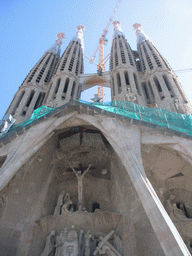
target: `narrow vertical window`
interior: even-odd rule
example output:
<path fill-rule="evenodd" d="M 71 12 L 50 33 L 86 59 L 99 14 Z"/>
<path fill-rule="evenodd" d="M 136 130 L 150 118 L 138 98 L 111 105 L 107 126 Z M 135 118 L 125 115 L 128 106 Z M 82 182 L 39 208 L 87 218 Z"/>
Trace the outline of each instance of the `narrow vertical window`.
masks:
<path fill-rule="evenodd" d="M 124 72 L 126 84 L 129 85 L 130 85 L 129 76 L 128 75 L 128 71 L 126 71 Z"/>
<path fill-rule="evenodd" d="M 152 87 L 150 81 L 148 81 L 148 87 L 152 97 L 151 102 L 152 103 L 154 103 L 155 97 Z"/>
<path fill-rule="evenodd" d="M 161 99 L 165 98 L 165 97 L 162 90 L 161 86 L 157 78 L 155 77 L 154 76 L 154 81 L 158 91 Z"/>
<path fill-rule="evenodd" d="M 121 93 L 122 89 L 121 84 L 121 80 L 120 75 L 121 74 L 117 73 L 117 81 L 118 89 L 118 93 Z"/>
<path fill-rule="evenodd" d="M 164 74 L 163 77 L 163 78 L 169 92 L 172 98 L 173 96 L 174 98 L 174 96 L 170 83 L 168 79 Z"/>
<path fill-rule="evenodd" d="M 74 80 L 71 92 L 71 99 L 73 99 L 74 95 L 76 82 Z"/>
<path fill-rule="evenodd" d="M 11 114 L 14 115 L 16 110 L 18 107 L 25 93 L 25 91 L 22 91 L 20 95 L 14 108 Z"/>
<path fill-rule="evenodd" d="M 148 104 L 150 104 L 151 103 L 149 94 L 146 83 L 145 81 L 143 84 L 142 82 L 142 85 L 144 93 L 147 103 Z"/>
<path fill-rule="evenodd" d="M 62 95 L 62 99 L 64 100 L 66 96 L 67 91 L 70 79 L 69 81 L 69 78 L 67 78 L 65 83 Z"/>
<path fill-rule="evenodd" d="M 41 106 L 45 96 L 45 93 L 41 93 L 43 92 L 39 93 L 39 95 L 37 99 L 36 103 L 34 107 L 34 110 L 40 107 Z"/>
<path fill-rule="evenodd" d="M 34 89 L 33 91 L 31 91 L 30 95 L 26 104 L 26 107 L 30 107 L 29 106 L 32 100 L 35 93 Z"/>
<path fill-rule="evenodd" d="M 114 78 L 112 76 L 112 96 L 115 96 L 115 91 L 114 82 Z"/>

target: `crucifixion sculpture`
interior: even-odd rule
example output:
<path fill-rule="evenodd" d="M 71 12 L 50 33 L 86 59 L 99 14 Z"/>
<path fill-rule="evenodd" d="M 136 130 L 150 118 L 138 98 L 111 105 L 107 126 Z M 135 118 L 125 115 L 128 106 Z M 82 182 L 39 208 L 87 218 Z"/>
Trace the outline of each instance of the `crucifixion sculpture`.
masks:
<path fill-rule="evenodd" d="M 74 167 L 71 166 L 69 162 L 68 162 L 70 167 L 73 171 L 75 174 L 77 178 L 78 192 L 78 211 L 81 211 L 82 210 L 83 200 L 83 180 L 86 173 L 88 173 L 88 172 L 90 169 L 92 165 L 90 163 L 87 169 L 82 173 L 81 169 L 80 171 L 76 171 L 74 168 Z"/>

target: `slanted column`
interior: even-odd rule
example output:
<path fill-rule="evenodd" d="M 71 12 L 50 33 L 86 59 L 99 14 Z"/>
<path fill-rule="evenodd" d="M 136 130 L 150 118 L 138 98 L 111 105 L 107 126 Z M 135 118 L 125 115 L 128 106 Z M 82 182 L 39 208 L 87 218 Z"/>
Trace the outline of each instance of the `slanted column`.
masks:
<path fill-rule="evenodd" d="M 74 82 L 74 78 L 71 77 L 69 82 L 68 87 L 66 94 L 66 96 L 65 100 L 67 101 L 71 99 L 71 95 L 72 87 Z"/>
<path fill-rule="evenodd" d="M 124 71 L 123 70 L 119 70 L 119 72 L 121 80 L 121 84 L 122 92 L 125 93 L 127 92 L 127 86 L 129 85 L 126 85 L 125 76 Z"/>
<path fill-rule="evenodd" d="M 165 99 L 170 99 L 171 98 L 170 93 L 168 90 L 168 89 L 161 74 L 161 72 L 159 76 L 158 74 L 157 77 L 162 88 L 163 94 L 164 92 Z"/>
<path fill-rule="evenodd" d="M 162 101 L 159 93 L 153 78 L 152 76 L 149 80 L 151 84 L 153 91 L 153 92 L 155 96 L 155 102 L 156 104 L 160 104 L 161 102 Z"/>
<path fill-rule="evenodd" d="M 107 119 L 102 119 L 101 124 L 102 128 L 100 127 L 104 135 L 108 140 L 111 145 L 119 157 L 127 172 L 136 190 L 141 202 L 143 206 L 157 238 L 165 254 L 171 256 L 189 256 L 190 254 L 181 237 L 161 203 L 156 193 L 148 179 L 145 173 L 142 162 L 141 151 L 141 132 L 137 126 L 126 126 L 121 123 L 117 120 Z"/>

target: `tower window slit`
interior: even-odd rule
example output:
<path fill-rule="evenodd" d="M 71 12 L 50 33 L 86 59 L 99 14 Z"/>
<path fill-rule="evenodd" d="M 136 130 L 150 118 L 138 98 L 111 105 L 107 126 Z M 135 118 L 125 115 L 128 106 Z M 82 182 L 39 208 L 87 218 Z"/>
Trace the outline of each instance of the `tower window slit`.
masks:
<path fill-rule="evenodd" d="M 125 55 L 123 50 L 121 50 L 121 59 L 123 64 L 127 63 L 126 62 Z"/>
<path fill-rule="evenodd" d="M 118 88 L 118 92 L 121 93 L 122 89 L 121 84 L 121 80 L 120 75 L 121 74 L 117 73 L 117 82 Z"/>
<path fill-rule="evenodd" d="M 39 94 L 38 98 L 34 107 L 34 110 L 40 107 L 41 106 L 45 96 L 45 93 L 41 93 L 43 92 L 39 93 Z"/>
<path fill-rule="evenodd" d="M 168 79 L 164 74 L 163 77 L 163 78 L 169 92 L 172 98 L 173 96 L 174 98 L 174 96 L 170 83 Z"/>
<path fill-rule="evenodd" d="M 143 48 L 148 64 L 150 69 L 153 69 L 153 66 L 150 58 L 146 48 L 144 44 L 143 45 L 142 44 Z"/>
<path fill-rule="evenodd" d="M 127 51 L 129 59 L 131 65 L 134 66 L 132 57 L 131 56 L 130 52 L 131 50 L 127 42 L 125 44 Z"/>
<path fill-rule="evenodd" d="M 62 97 L 62 99 L 65 99 L 68 87 L 70 79 L 69 81 L 69 78 L 67 78 L 64 86 Z"/>
<path fill-rule="evenodd" d="M 140 47 L 140 52 L 142 64 L 144 70 L 145 72 L 146 68 L 143 55 L 142 49 Z"/>
<path fill-rule="evenodd" d="M 124 72 L 126 84 L 129 85 L 130 85 L 130 83 L 128 73 L 127 71 Z"/>
<path fill-rule="evenodd" d="M 35 93 L 35 91 L 31 91 L 30 95 L 26 104 L 26 107 L 30 107 L 29 106 L 32 100 Z"/>
<path fill-rule="evenodd" d="M 73 100 L 75 89 L 76 82 L 74 80 L 71 92 L 71 99 Z"/>
<path fill-rule="evenodd" d="M 118 66 L 118 56 L 116 51 L 115 54 L 115 65 Z"/>
<path fill-rule="evenodd" d="M 140 96 L 141 94 L 140 90 L 139 85 L 136 74 L 134 72 L 133 74 L 134 80 L 137 91 L 137 92 Z"/>
<path fill-rule="evenodd" d="M 65 67 L 65 65 L 67 61 L 67 57 L 65 57 L 65 58 L 60 69 L 60 71 L 63 71 Z"/>
<path fill-rule="evenodd" d="M 115 91 L 114 82 L 114 78 L 112 76 L 112 95 L 115 96 Z"/>
<path fill-rule="evenodd" d="M 148 105 L 149 104 L 151 103 L 149 94 L 146 83 L 145 81 L 143 84 L 142 82 L 142 85 L 146 99 Z"/>
<path fill-rule="evenodd" d="M 77 60 L 76 68 L 75 72 L 77 76 L 78 74 L 79 64 L 79 60 Z"/>
<path fill-rule="evenodd" d="M 165 97 L 162 90 L 161 86 L 157 78 L 155 77 L 154 76 L 154 81 L 158 91 L 161 99 L 165 98 Z"/>
<path fill-rule="evenodd" d="M 25 93 L 25 91 L 22 91 L 20 95 L 14 108 L 11 114 L 14 115 L 16 110 L 18 107 Z"/>

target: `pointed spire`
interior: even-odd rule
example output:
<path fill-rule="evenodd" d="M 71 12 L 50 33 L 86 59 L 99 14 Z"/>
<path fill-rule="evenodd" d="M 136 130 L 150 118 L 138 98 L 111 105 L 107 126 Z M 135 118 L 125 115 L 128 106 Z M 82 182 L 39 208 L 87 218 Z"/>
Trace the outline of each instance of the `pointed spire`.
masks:
<path fill-rule="evenodd" d="M 59 58 L 60 57 L 60 53 L 62 44 L 62 40 L 64 39 L 65 35 L 64 33 L 60 33 L 56 35 L 57 39 L 53 45 L 49 48 L 47 52 L 51 52 L 55 54 L 56 56 L 57 54 Z"/>
<path fill-rule="evenodd" d="M 113 35 L 114 38 L 118 35 L 124 36 L 121 26 L 121 22 L 117 21 L 115 21 L 113 22 L 114 30 L 114 37 Z"/>
<path fill-rule="evenodd" d="M 135 23 L 133 26 L 134 30 L 136 30 L 137 39 L 137 43 L 138 45 L 144 41 L 147 40 L 149 40 L 148 36 L 144 33 L 142 29 L 142 25 L 139 23 Z"/>
<path fill-rule="evenodd" d="M 76 34 L 72 40 L 73 41 L 78 41 L 81 45 L 84 50 L 84 45 L 83 32 L 85 27 L 83 25 L 79 25 L 78 27 L 77 25 L 77 30 Z"/>

